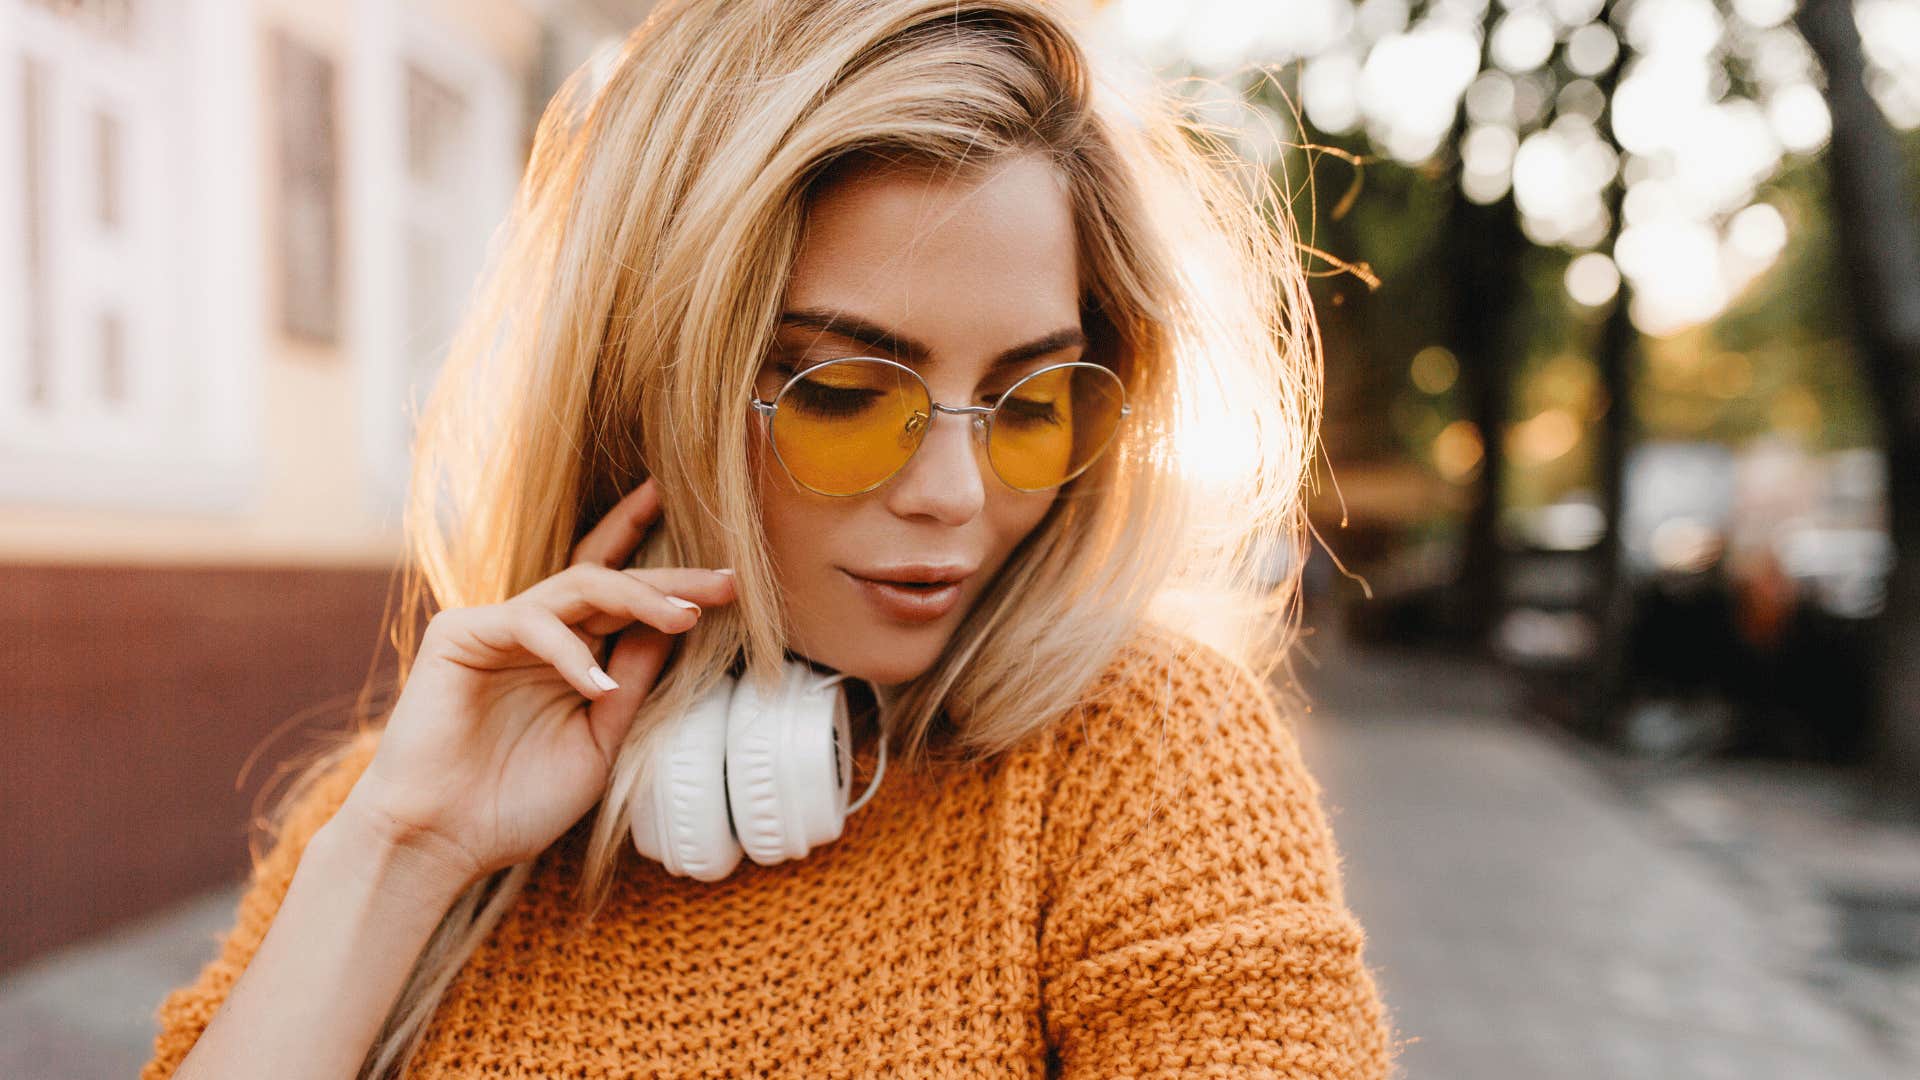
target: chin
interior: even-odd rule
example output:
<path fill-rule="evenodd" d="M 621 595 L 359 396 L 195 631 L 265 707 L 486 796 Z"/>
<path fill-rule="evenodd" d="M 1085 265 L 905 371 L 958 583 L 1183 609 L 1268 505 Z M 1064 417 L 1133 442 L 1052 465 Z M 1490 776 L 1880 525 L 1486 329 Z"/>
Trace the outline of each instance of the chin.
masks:
<path fill-rule="evenodd" d="M 877 686 L 897 686 L 911 681 L 919 677 L 932 667 L 933 658 L 929 657 L 925 663 L 903 664 L 896 658 L 890 658 L 871 665 L 861 665 L 859 669 L 848 673 Z"/>
<path fill-rule="evenodd" d="M 833 670 L 878 686 L 895 686 L 918 678 L 932 668 L 952 633 L 952 627 L 942 626 L 903 627 L 877 624 L 864 629 L 857 642 L 848 642 L 844 630 L 827 637 L 839 639 L 836 647 L 802 651 L 810 658 Z"/>

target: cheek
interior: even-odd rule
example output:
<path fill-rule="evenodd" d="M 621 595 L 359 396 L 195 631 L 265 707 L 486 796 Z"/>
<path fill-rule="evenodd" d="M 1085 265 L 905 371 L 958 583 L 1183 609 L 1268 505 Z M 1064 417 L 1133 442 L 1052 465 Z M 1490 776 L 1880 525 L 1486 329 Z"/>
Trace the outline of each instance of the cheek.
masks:
<path fill-rule="evenodd" d="M 793 522 L 795 507 L 793 498 L 779 481 L 777 464 L 767 456 L 769 452 L 763 439 L 757 436 L 752 441 L 749 453 L 749 465 L 755 480 L 755 488 L 761 516 L 766 531 L 770 554 L 777 568 L 789 560 L 785 557 L 789 537 L 794 534 Z"/>
<path fill-rule="evenodd" d="M 1003 556 L 1019 544 L 1046 516 L 1058 496 L 1057 491 L 1032 493 L 1004 490 L 997 493 L 990 510 L 999 553 Z"/>
<path fill-rule="evenodd" d="M 795 486 L 767 449 L 762 439 L 756 438 L 748 457 L 755 480 L 755 488 L 766 533 L 769 554 L 783 590 L 790 593 L 807 582 L 797 577 L 817 565 L 824 556 L 822 550 L 830 525 L 817 497 Z"/>
<path fill-rule="evenodd" d="M 790 520 L 790 506 L 767 466 L 771 464 L 764 438 L 757 431 L 749 438 L 748 467 L 753 478 L 756 499 L 768 546 L 768 553 L 778 574 L 786 561 L 787 536 L 791 535 Z"/>

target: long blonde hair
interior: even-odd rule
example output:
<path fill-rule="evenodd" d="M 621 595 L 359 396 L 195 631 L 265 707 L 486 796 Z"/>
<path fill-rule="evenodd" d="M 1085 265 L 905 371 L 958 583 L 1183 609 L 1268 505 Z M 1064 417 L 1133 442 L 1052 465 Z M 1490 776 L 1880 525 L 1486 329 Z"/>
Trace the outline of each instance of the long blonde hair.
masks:
<path fill-rule="evenodd" d="M 680 638 L 676 659 L 642 705 L 593 820 L 579 890 L 584 909 L 606 899 L 653 733 L 744 655 L 746 678 L 772 679 L 783 659 L 787 622 L 764 543 L 748 458 L 751 384 L 771 341 L 810 196 L 846 168 L 977 169 L 1018 153 L 1043 153 L 1066 179 L 1076 222 L 1090 355 L 1122 376 L 1134 411 L 1106 456 L 1066 488 L 977 602 L 931 669 L 881 702 L 890 755 L 912 769 L 940 748 L 974 759 L 1010 749 L 1069 711 L 1143 623 L 1159 622 L 1207 641 L 1264 674 L 1278 664 L 1297 625 L 1297 580 L 1305 549 L 1304 490 L 1318 434 L 1321 351 L 1287 207 L 1270 179 L 1170 92 L 1127 94 L 1097 78 L 1075 31 L 1053 7 L 1031 0 L 664 0 L 630 36 L 602 86 L 583 68 L 568 79 L 542 116 L 519 193 L 417 425 L 402 605 L 386 619 L 405 682 L 424 609 L 499 603 L 563 568 L 577 539 L 647 473 L 658 477 L 664 512 L 638 564 L 736 567 L 739 597 Z M 473 885 L 436 929 L 363 1065 L 361 1076 L 396 1075 L 413 1056 L 447 985 L 518 895 L 532 867 L 521 863 Z"/>

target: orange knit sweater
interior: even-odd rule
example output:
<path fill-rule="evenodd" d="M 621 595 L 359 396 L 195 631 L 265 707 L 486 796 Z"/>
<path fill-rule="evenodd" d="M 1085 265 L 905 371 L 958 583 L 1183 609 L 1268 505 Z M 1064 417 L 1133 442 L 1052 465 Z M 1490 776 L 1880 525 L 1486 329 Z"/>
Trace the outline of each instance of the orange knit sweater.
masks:
<path fill-rule="evenodd" d="M 1293 734 L 1256 676 L 1214 649 L 1158 629 L 1125 648 L 1081 705 L 1039 737 L 988 762 L 888 770 L 880 790 L 835 842 L 773 868 L 744 861 L 731 877 L 712 885 L 674 877 L 628 849 L 608 904 L 584 932 L 572 932 L 580 827 L 542 855 L 523 895 L 463 968 L 442 1000 L 407 1076 L 1173 1077 L 1383 1078 L 1393 1072 L 1394 1036 L 1363 956 L 1363 931 L 1344 904 L 1337 851 Z M 300 803 L 248 883 L 231 930 L 195 981 L 170 993 L 157 1009 L 159 1032 L 142 1080 L 168 1077 L 196 1040 L 266 933 L 307 840 L 338 806 L 372 753 L 372 738 Z M 873 749 L 863 746 L 859 767 L 870 776 Z"/>

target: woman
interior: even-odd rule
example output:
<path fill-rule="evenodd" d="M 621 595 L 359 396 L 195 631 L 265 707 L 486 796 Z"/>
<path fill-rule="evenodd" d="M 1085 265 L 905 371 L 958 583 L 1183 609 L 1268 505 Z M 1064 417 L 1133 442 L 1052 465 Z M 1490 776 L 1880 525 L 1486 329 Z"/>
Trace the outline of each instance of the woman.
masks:
<path fill-rule="evenodd" d="M 1071 30 L 1032 0 L 688 0 L 661 4 L 589 101 L 577 74 L 543 118 L 514 215 L 421 422 L 408 523 L 415 564 L 439 609 L 418 639 L 398 626 L 404 686 L 389 712 L 312 766 L 290 793 L 218 957 L 161 1005 L 156 1054 L 143 1076 L 753 1075 L 1387 1075 L 1393 1047 L 1314 784 L 1265 682 L 1291 625 L 1296 581 L 1260 582 L 1257 556 L 1302 537 L 1301 489 L 1316 432 L 1319 354 L 1300 267 L 1270 189 L 1172 111 L 1097 90 Z M 636 855 L 626 825 L 655 734 L 742 660 L 742 680 L 771 681 L 791 656 L 878 687 L 856 737 L 856 772 L 871 774 L 884 739 L 887 781 L 838 838 L 801 858 L 692 882 Z M 846 425 L 840 404 L 913 398 L 910 420 L 883 438 Z"/>

